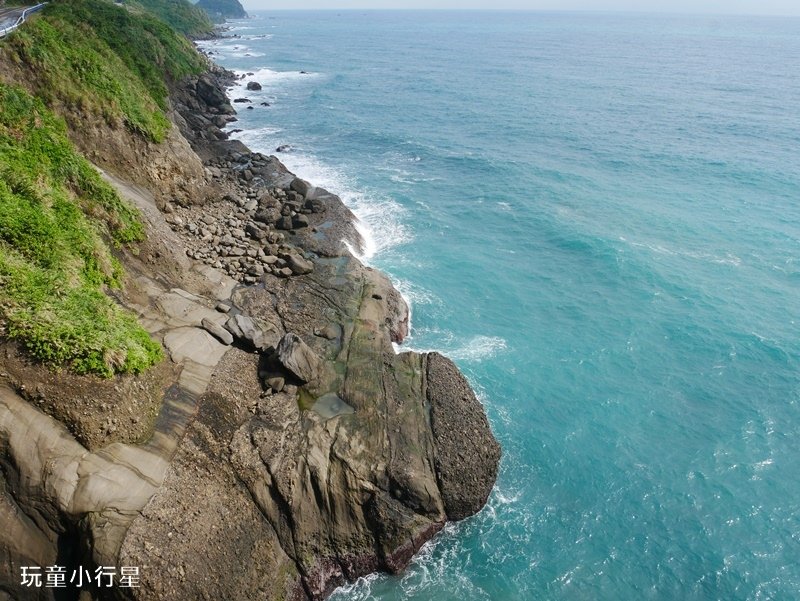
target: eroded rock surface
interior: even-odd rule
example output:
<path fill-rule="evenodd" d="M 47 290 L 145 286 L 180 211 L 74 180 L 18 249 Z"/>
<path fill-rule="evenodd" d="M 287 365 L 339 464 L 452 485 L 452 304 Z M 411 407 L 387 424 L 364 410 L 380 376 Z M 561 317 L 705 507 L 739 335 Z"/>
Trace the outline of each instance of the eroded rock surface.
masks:
<path fill-rule="evenodd" d="M 453 363 L 438 354 L 396 353 L 392 345 L 407 336 L 409 310 L 386 276 L 361 264 L 347 249 L 361 245 L 351 214 L 336 196 L 293 176 L 276 160 L 227 141 L 220 129 L 230 115 L 219 77 L 209 74 L 189 82 L 175 97 L 180 126 L 203 164 L 209 186 L 218 191 L 201 205 L 168 202 L 109 173 L 108 177 L 144 214 L 150 238 L 139 255 L 124 256 L 130 279 L 122 302 L 136 311 L 151 334 L 163 342 L 176 375 L 166 388 L 148 439 L 140 443 L 107 441 L 92 450 L 79 443 L 70 429 L 0 381 L 0 441 L 3 487 L 0 491 L 0 584 L 19 598 L 53 599 L 44 588 L 34 597 L 17 585 L 20 565 L 140 566 L 141 588 L 94 590 L 91 598 L 159 599 L 322 599 L 338 585 L 378 569 L 397 573 L 448 520 L 463 519 L 482 508 L 494 484 L 500 452 L 482 407 Z"/>

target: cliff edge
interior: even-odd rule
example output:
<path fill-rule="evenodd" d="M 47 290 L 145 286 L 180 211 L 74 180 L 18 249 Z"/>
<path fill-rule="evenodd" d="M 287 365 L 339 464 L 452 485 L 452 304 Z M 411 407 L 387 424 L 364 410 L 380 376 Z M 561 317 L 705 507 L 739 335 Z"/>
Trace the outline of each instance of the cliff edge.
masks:
<path fill-rule="evenodd" d="M 169 127 L 152 118 L 150 135 L 123 119 L 81 119 L 90 108 L 65 102 L 54 90 L 48 104 L 65 118 L 73 144 L 102 169 L 102 177 L 141 218 L 144 240 L 112 246 L 115 259 L 125 271 L 122 287 L 103 290 L 164 348 L 164 359 L 147 370 L 104 378 L 35 361 L 24 346 L 5 336 L 0 344 L 0 596 L 16 599 L 56 599 L 55 590 L 21 585 L 22 567 L 63 566 L 69 575 L 81 569 L 137 567 L 138 587 L 84 585 L 80 599 L 322 599 L 338 585 L 376 570 L 399 572 L 446 521 L 467 518 L 484 506 L 496 478 L 500 450 L 481 405 L 455 364 L 439 354 L 395 353 L 393 346 L 407 335 L 408 307 L 385 275 L 360 263 L 347 249 L 361 245 L 352 214 L 335 195 L 294 176 L 274 157 L 254 153 L 221 131 L 236 116 L 223 91 L 233 75 L 208 64 L 168 78 L 163 112 Z M 41 76 L 0 48 L 0 76 L 40 95 Z"/>

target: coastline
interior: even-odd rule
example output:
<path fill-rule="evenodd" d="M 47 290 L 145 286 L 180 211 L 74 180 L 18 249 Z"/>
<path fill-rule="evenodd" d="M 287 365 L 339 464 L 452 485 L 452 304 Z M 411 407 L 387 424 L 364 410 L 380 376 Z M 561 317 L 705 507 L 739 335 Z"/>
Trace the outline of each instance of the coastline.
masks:
<path fill-rule="evenodd" d="M 114 248 L 124 280 L 114 298 L 141 325 L 144 336 L 160 343 L 165 355 L 155 374 L 131 374 L 105 380 L 71 373 L 53 374 L 9 341 L 5 347 L 0 395 L 0 433 L 7 444 L 0 460 L 6 478 L 0 501 L 0 548 L 8 554 L 0 573 L 0 583 L 28 599 L 30 591 L 19 584 L 19 566 L 63 566 L 74 571 L 101 566 L 136 566 L 140 585 L 123 591 L 99 591 L 94 597 L 136 600 L 217 598 L 322 600 L 340 585 L 376 571 L 398 573 L 446 523 L 471 516 L 485 505 L 496 479 L 501 452 L 480 402 L 455 364 L 438 353 L 398 352 L 395 346 L 408 335 L 408 306 L 387 276 L 356 258 L 364 243 L 351 212 L 337 196 L 294 175 L 276 157 L 254 152 L 222 131 L 236 114 L 225 90 L 233 74 L 205 61 L 193 73 L 170 82 L 165 118 L 171 123 L 162 140 L 144 138 L 121 122 L 90 121 L 65 109 L 73 144 L 141 218 L 142 242 Z"/>
<path fill-rule="evenodd" d="M 301 386 L 319 400 L 310 407 L 315 418 L 308 422 L 309 414 L 297 415 L 306 430 L 325 426 L 327 420 L 350 414 L 366 425 L 374 420 L 368 414 L 390 412 L 380 419 L 381 439 L 392 430 L 391 422 L 406 424 L 388 435 L 390 456 L 405 457 L 395 468 L 388 464 L 393 499 L 378 500 L 373 487 L 384 479 L 370 466 L 361 477 L 373 481 L 369 502 L 353 500 L 352 492 L 328 481 L 332 499 L 338 496 L 364 517 L 342 523 L 320 506 L 314 509 L 318 522 L 309 526 L 294 525 L 288 535 L 295 552 L 280 543 L 297 564 L 304 593 L 310 599 L 323 599 L 336 587 L 377 571 L 401 572 L 419 549 L 449 521 L 468 517 L 485 505 L 496 478 L 500 449 L 489 428 L 484 409 L 454 364 L 436 353 L 420 355 L 397 347 L 408 334 L 409 310 L 406 302 L 384 274 L 363 263 L 357 256 L 364 246 L 355 215 L 337 196 L 293 175 L 277 157 L 250 151 L 240 140 L 230 140 L 220 125 L 230 121 L 232 104 L 210 88 L 223 89 L 234 81 L 232 73 L 216 65 L 211 69 L 216 86 L 195 86 L 209 93 L 192 95 L 192 84 L 174 97 L 181 131 L 201 158 L 215 184 L 228 191 L 221 202 L 267 226 L 267 236 L 247 228 L 260 224 L 250 221 L 236 237 L 268 242 L 272 254 L 258 255 L 264 271 L 242 262 L 240 253 L 206 253 L 190 246 L 196 239 L 213 244 L 240 228 L 221 231 L 225 210 L 216 215 L 215 236 L 189 226 L 213 214 L 208 205 L 165 208 L 170 226 L 188 245 L 186 254 L 250 287 L 236 287 L 231 298 L 232 309 L 269 323 L 269 307 L 289 301 L 295 306 L 310 302 L 326 314 L 334 307 L 350 316 L 321 328 L 304 312 L 294 317 L 280 311 L 278 329 L 297 331 L 302 340 L 315 342 L 304 351 L 312 373 L 278 382 L 289 364 L 275 365 L 266 349 L 267 364 L 258 370 L 273 401 L 286 402 Z M 374 376 L 358 375 L 353 389 L 352 365 L 382 357 L 382 363 L 412 365 L 411 381 L 391 367 L 391 386 L 374 382 Z M 307 513 L 289 493 L 277 508 L 268 508 L 246 476 L 240 476 L 282 539 L 285 526 L 278 526 L 295 512 Z M 317 539 L 316 529 L 340 531 L 339 537 L 363 539 L 365 526 L 380 551 L 353 553 L 352 542 L 331 547 Z M 328 341 L 334 345 L 334 357 L 344 358 L 345 380 L 317 362 L 332 355 Z M 386 333 L 359 341 L 363 326 Z M 331 298 L 311 300 L 317 286 L 326 287 Z M 342 457 L 351 470 L 362 471 L 361 459 Z M 282 496 L 279 474 L 271 474 L 276 487 L 269 496 Z M 297 556 L 298 545 L 314 549 L 306 560 Z M 407 405 L 414 398 L 423 400 L 421 413 Z M 283 283 L 285 296 L 270 290 L 270 283 Z M 303 480 L 314 473 L 313 464 L 300 468 Z M 317 407 L 330 395 L 334 398 L 332 407 Z M 354 284 L 361 299 L 353 306 Z M 422 455 L 412 448 L 424 441 Z M 324 445 L 337 444 L 336 435 Z M 375 530 L 374 519 L 384 524 Z"/>

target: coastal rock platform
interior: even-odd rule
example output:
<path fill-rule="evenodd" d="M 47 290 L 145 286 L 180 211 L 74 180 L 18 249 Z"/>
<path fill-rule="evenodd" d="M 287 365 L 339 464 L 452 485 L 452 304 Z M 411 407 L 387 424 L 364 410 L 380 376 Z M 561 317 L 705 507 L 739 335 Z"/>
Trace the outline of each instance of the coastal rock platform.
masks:
<path fill-rule="evenodd" d="M 19 565 L 140 566 L 141 587 L 91 592 L 92 598 L 161 599 L 323 599 L 338 585 L 374 571 L 398 572 L 447 521 L 467 518 L 485 505 L 496 477 L 500 451 L 482 406 L 452 361 L 436 353 L 394 352 L 409 330 L 407 305 L 385 275 L 363 264 L 349 251 L 362 245 L 353 216 L 338 197 L 290 174 L 277 158 L 254 153 L 221 131 L 234 111 L 223 91 L 228 74 L 216 70 L 184 83 L 173 92 L 174 119 L 203 170 L 208 190 L 171 197 L 151 191 L 142 177 L 134 184 L 105 161 L 106 178 L 144 215 L 149 239 L 139 252 L 120 251 L 130 279 L 119 301 L 137 313 L 150 334 L 162 342 L 169 358 L 148 395 L 148 416 L 109 428 L 89 399 L 86 408 L 71 410 L 68 385 L 59 404 L 46 399 L 56 392 L 46 386 L 34 394 L 40 368 L 12 358 L 15 349 L 7 347 L 0 397 L 0 435 L 5 486 L 0 497 L 0 546 L 6 550 L 3 581 L 17 577 Z M 145 382 L 148 376 L 128 376 L 117 380 L 120 407 L 130 406 L 125 381 Z M 88 392 L 76 384 L 74 397 Z"/>

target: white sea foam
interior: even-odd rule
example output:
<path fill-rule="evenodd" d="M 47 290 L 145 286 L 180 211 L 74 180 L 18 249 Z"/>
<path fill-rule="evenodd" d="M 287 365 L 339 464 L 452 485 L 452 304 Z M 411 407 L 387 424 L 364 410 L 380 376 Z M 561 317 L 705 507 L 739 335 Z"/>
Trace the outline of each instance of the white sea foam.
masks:
<path fill-rule="evenodd" d="M 455 360 L 463 360 L 469 362 L 478 362 L 495 356 L 501 351 L 506 349 L 507 345 L 505 340 L 499 337 L 478 335 L 472 338 L 464 345 L 451 351 L 448 355 Z"/>
<path fill-rule="evenodd" d="M 385 579 L 386 577 L 378 573 L 372 573 L 366 576 L 358 578 L 356 581 L 344 585 L 335 590 L 331 597 L 334 600 L 338 599 L 352 601 L 372 601 L 376 598 L 372 596 L 372 584 L 379 579 Z"/>
<path fill-rule="evenodd" d="M 470 363 L 477 363 L 493 357 L 507 348 L 507 342 L 502 338 L 494 336 L 477 335 L 460 344 L 454 334 L 445 332 L 441 336 L 439 343 L 436 348 L 428 347 L 415 347 L 412 340 L 408 347 L 403 346 L 405 350 L 412 350 L 420 353 L 435 352 L 440 352 L 454 360 Z"/>
<path fill-rule="evenodd" d="M 406 243 L 411 240 L 411 232 L 403 222 L 405 211 L 401 205 L 388 196 L 369 191 L 361 190 L 349 175 L 320 161 L 315 155 L 297 149 L 291 152 L 282 153 L 280 158 L 291 172 L 339 196 L 357 218 L 356 227 L 364 240 L 363 250 L 354 254 L 367 264 L 377 256 L 396 246 Z M 275 147 L 286 142 L 275 136 L 276 130 L 271 127 L 239 132 L 231 136 L 241 140 L 252 149 L 269 154 L 273 152 Z"/>
<path fill-rule="evenodd" d="M 263 86 L 273 86 L 285 83 L 289 81 L 306 80 L 312 81 L 322 76 L 322 74 L 314 72 L 286 71 L 277 71 L 266 68 L 252 70 L 235 70 L 234 73 L 239 76 L 245 76 L 237 81 L 234 87 L 238 86 L 245 87 L 248 81 L 256 81 Z"/>
<path fill-rule="evenodd" d="M 640 248 L 644 248 L 656 254 L 671 256 L 679 256 L 699 261 L 731 266 L 738 267 L 742 264 L 741 258 L 729 252 L 723 256 L 708 252 L 679 249 L 673 249 L 661 244 L 655 244 L 636 242 L 628 242 L 625 238 L 620 236 L 620 241 L 628 243 L 633 247 Z"/>

